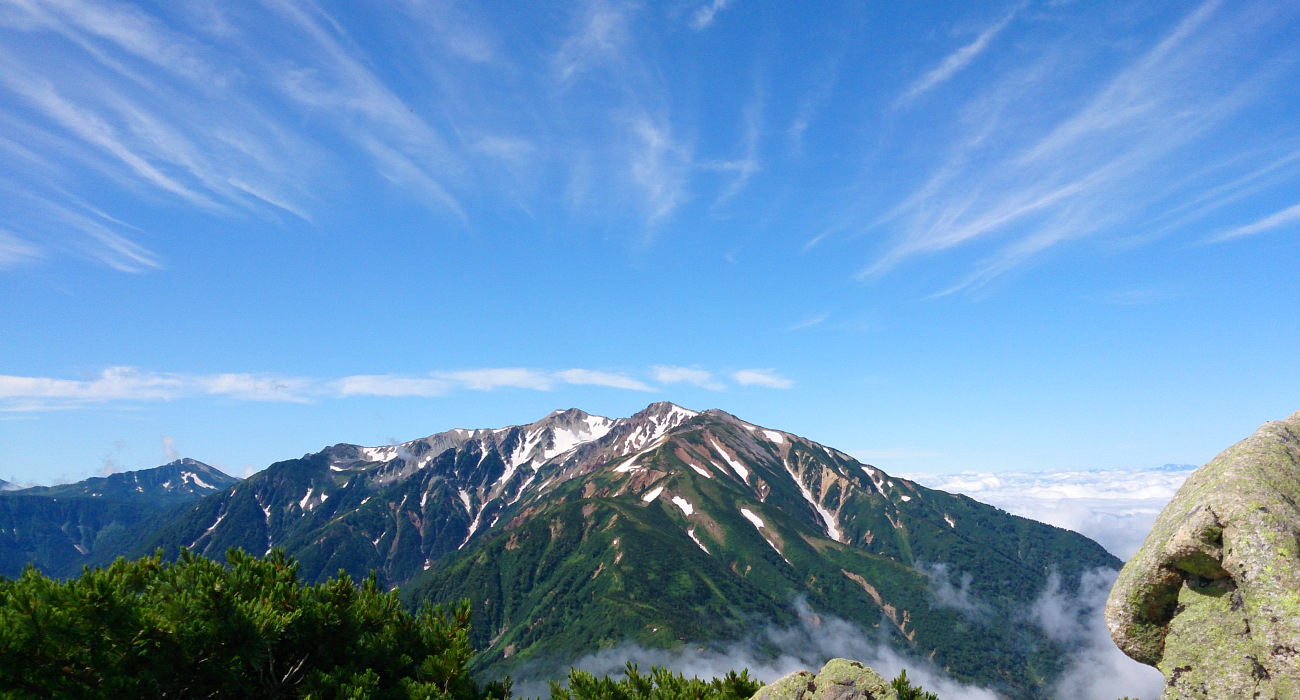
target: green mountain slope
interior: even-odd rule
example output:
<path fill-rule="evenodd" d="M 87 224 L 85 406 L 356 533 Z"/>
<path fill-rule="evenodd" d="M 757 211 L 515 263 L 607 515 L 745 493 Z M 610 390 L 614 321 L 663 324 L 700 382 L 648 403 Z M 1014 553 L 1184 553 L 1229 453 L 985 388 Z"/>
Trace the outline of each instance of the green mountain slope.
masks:
<path fill-rule="evenodd" d="M 518 669 L 561 668 L 582 654 L 628 641 L 668 648 L 680 642 L 720 643 L 736 639 L 759 620 L 784 624 L 794 617 L 793 597 L 801 596 L 813 608 L 884 632 L 894 646 L 915 657 L 929 657 L 963 681 L 995 687 L 1013 697 L 1039 697 L 1061 669 L 1063 651 L 1022 616 L 1054 570 L 1069 580 L 1088 568 L 1119 565 L 1112 555 L 1080 535 L 1010 515 L 967 498 L 934 491 L 884 473 L 801 438 L 757 428 L 718 411 L 690 419 L 648 451 L 616 460 L 527 500 L 504 529 L 411 582 L 402 591 L 407 600 L 468 598 L 473 602 L 480 667 L 492 674 Z M 956 589 L 968 575 L 969 610 L 943 606 L 935 596 L 938 574 Z"/>
<path fill-rule="evenodd" d="M 15 577 L 30 562 L 49 575 L 63 577 L 79 573 L 83 565 L 115 556 L 131 546 L 129 534 L 131 528 L 143 526 L 173 507 L 220 491 L 239 481 L 201 462 L 190 459 L 181 459 L 153 469 L 119 473 L 51 487 L 36 487 L 0 492 L 0 576 Z"/>

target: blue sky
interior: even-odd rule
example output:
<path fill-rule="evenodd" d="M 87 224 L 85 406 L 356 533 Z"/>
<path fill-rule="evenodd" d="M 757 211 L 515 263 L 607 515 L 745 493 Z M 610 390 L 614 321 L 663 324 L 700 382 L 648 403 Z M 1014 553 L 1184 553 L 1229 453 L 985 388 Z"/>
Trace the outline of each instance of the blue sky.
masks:
<path fill-rule="evenodd" d="M 0 0 L 0 478 L 47 483 L 190 456 L 240 474 L 338 442 L 381 444 L 449 429 L 527 423 L 558 407 L 622 417 L 657 399 L 724 411 L 828 443 L 895 472 L 1137 468 L 1171 462 L 1202 463 L 1264 422 L 1300 410 L 1300 274 L 1300 7 L 1293 3 L 1165 2 L 784 3 L 738 0 L 632 3 L 181 1 L 166 3 Z"/>

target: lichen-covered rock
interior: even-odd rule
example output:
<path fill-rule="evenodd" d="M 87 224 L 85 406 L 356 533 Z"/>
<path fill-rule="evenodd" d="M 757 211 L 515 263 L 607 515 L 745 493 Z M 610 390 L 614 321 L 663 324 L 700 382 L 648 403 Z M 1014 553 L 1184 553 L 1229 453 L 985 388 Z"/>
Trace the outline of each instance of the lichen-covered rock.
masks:
<path fill-rule="evenodd" d="M 898 700 L 897 693 L 879 674 L 859 662 L 845 659 L 831 659 L 816 676 L 807 671 L 797 671 L 763 687 L 753 696 L 752 700 Z"/>
<path fill-rule="evenodd" d="M 1247 698 L 1262 700 L 1300 700 L 1300 411 L 1285 420 L 1266 423 L 1255 434 L 1220 454 L 1190 477 L 1160 515 L 1141 549 L 1123 568 L 1107 602 L 1107 627 L 1118 646 L 1132 658 L 1160 669 L 1167 679 L 1163 700 Z"/>
<path fill-rule="evenodd" d="M 814 681 L 815 675 L 808 671 L 796 671 L 760 688 L 750 700 L 811 700 L 816 689 Z"/>

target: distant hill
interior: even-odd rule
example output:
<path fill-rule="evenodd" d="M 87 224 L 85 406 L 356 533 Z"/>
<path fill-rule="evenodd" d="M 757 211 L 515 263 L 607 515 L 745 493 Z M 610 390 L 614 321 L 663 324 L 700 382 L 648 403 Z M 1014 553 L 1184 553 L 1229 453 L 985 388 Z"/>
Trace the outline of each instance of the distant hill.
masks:
<path fill-rule="evenodd" d="M 238 480 L 196 460 L 181 459 L 153 469 L 119 473 L 51 487 L 34 487 L 0 492 L 0 575 L 12 577 L 18 575 L 27 563 L 33 563 L 49 575 L 66 576 L 77 573 L 98 554 L 108 550 L 110 558 L 130 546 L 114 541 L 131 527 L 163 513 L 170 508 L 223 490 Z"/>
<path fill-rule="evenodd" d="M 133 527 L 115 540 L 128 548 L 101 547 L 91 559 L 164 550 L 170 557 L 185 547 L 216 558 L 233 546 L 258 554 L 280 546 L 300 560 L 300 575 L 315 582 L 344 570 L 359 578 L 374 568 L 386 586 L 401 585 L 406 602 L 468 598 L 473 602 L 477 668 L 491 675 L 523 668 L 562 668 L 581 655 L 626 641 L 661 647 L 719 644 L 738 638 L 764 621 L 786 624 L 794 621 L 796 596 L 816 609 L 880 631 L 881 638 L 908 655 L 931 659 L 958 679 L 996 688 L 1010 698 L 1042 698 L 1062 668 L 1065 652 L 1023 615 L 1055 571 L 1068 583 L 1084 570 L 1122 563 L 1082 535 L 1014 516 L 970 499 L 920 487 L 808 439 L 754 425 L 718 410 L 700 413 L 660 402 L 628 418 L 608 419 L 573 409 L 555 412 L 534 423 L 497 429 L 453 430 L 399 445 L 368 447 L 342 444 L 273 465 L 241 483 Z"/>

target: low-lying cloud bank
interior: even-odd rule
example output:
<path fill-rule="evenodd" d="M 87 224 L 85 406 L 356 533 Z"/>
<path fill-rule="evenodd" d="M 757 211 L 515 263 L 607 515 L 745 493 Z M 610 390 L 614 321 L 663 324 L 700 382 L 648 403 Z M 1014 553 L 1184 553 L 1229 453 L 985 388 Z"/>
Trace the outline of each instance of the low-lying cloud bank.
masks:
<path fill-rule="evenodd" d="M 1117 557 L 1126 560 L 1138 549 L 1160 512 L 1195 468 L 1187 465 L 1170 465 L 1159 469 L 1124 471 L 1008 472 L 988 473 L 966 472 L 955 474 L 899 474 L 925 486 L 953 493 L 961 493 L 1011 513 L 1079 532 L 1096 541 Z"/>
<path fill-rule="evenodd" d="M 748 669 L 751 675 L 767 683 L 797 670 L 817 670 L 831 657 L 860 660 L 889 680 L 905 668 L 913 682 L 945 700 L 1000 700 L 1001 696 L 989 689 L 956 682 L 926 659 L 909 658 L 890 648 L 880 632 L 869 633 L 847 620 L 813 611 L 802 599 L 796 601 L 800 622 L 790 627 L 767 626 L 748 638 L 721 649 L 662 650 L 626 644 L 581 658 L 573 666 L 597 675 L 622 676 L 626 662 L 635 662 L 644 673 L 652 666 L 662 666 L 690 677 L 717 678 L 732 670 Z M 1104 569 L 1083 573 L 1076 592 L 1071 594 L 1055 575 L 1035 602 L 1024 611 L 1024 618 L 1040 627 L 1069 653 L 1069 666 L 1054 686 L 1051 696 L 1076 700 L 1112 700 L 1125 696 L 1147 700 L 1156 700 L 1163 689 L 1163 676 L 1156 670 L 1128 659 L 1111 641 L 1102 616 L 1105 600 L 1118 572 Z M 548 696 L 547 681 L 531 677 L 525 668 L 515 686 L 520 697 Z M 776 655 L 763 651 L 776 648 Z"/>
<path fill-rule="evenodd" d="M 884 639 L 875 634 L 869 635 L 851 622 L 832 616 L 816 613 L 802 599 L 795 602 L 800 622 L 790 627 L 767 626 L 743 640 L 721 649 L 662 650 L 626 644 L 583 657 L 571 665 L 594 674 L 621 677 L 628 660 L 637 664 L 643 673 L 653 666 L 665 667 L 691 677 L 709 678 L 720 677 L 732 670 L 748 669 L 752 676 L 767 683 L 798 670 L 818 670 L 829 658 L 859 659 L 890 680 L 904 667 L 913 681 L 946 700 L 998 700 L 998 695 L 986 689 L 963 685 L 950 679 L 928 662 L 904 658 L 886 645 Z M 545 680 L 528 680 L 526 669 L 514 688 L 521 697 L 548 696 Z M 780 650 L 775 656 L 762 650 L 773 648 Z"/>
<path fill-rule="evenodd" d="M 1083 700 L 1113 700 L 1122 697 L 1156 700 L 1164 688 L 1164 677 L 1158 670 L 1131 660 L 1121 652 L 1111 639 L 1104 620 L 1104 605 L 1118 572 L 1113 570 L 1101 569 L 1083 573 L 1075 595 L 1062 590 L 1060 577 L 1052 576 L 1048 585 L 1030 609 L 1030 617 L 1046 634 L 1069 650 L 1071 659 L 1069 667 L 1056 683 L 1053 697 Z"/>

